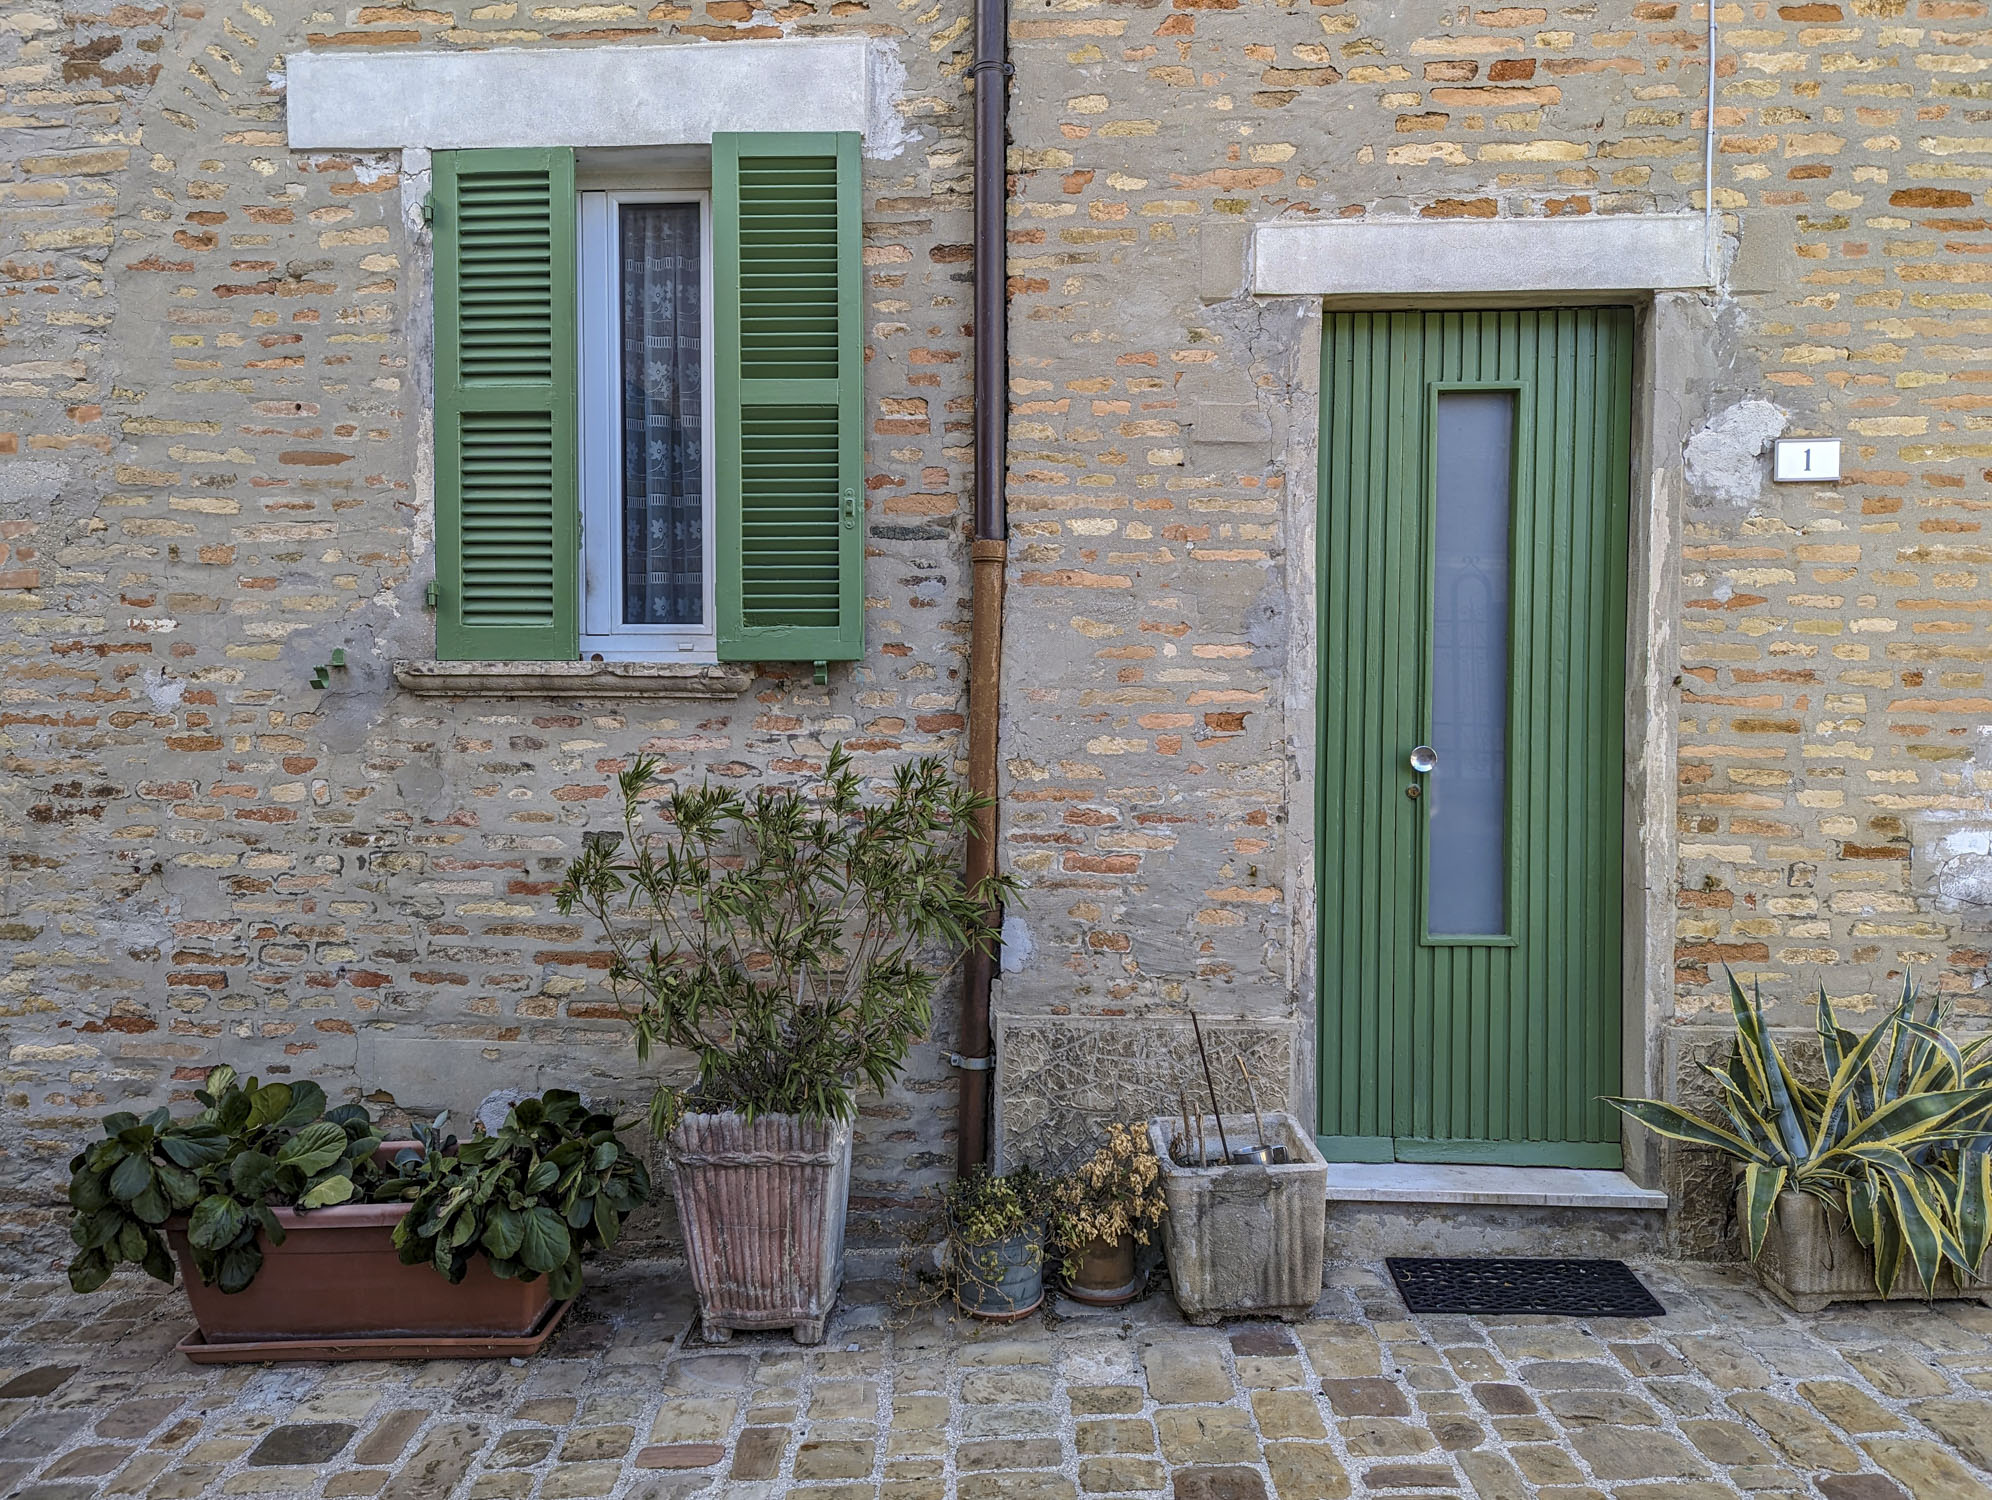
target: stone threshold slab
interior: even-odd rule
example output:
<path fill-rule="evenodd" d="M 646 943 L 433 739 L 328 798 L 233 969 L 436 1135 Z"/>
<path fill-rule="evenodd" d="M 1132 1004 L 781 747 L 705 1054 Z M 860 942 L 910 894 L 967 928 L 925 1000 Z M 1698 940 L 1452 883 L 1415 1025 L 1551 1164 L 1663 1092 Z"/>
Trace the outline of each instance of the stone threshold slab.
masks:
<path fill-rule="evenodd" d="M 1328 1202 L 1485 1205 L 1664 1210 L 1669 1202 L 1666 1192 L 1640 1187 L 1623 1172 L 1614 1170 L 1408 1163 L 1329 1163 L 1326 1193 Z"/>

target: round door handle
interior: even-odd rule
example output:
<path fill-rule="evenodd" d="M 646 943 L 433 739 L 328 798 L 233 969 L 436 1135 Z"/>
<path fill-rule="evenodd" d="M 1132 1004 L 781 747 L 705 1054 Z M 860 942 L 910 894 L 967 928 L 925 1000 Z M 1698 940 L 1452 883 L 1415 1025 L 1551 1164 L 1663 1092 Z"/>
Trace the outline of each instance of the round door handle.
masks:
<path fill-rule="evenodd" d="M 1409 763 L 1412 770 L 1421 775 L 1429 773 L 1435 769 L 1438 763 L 1438 758 L 1434 749 L 1427 745 L 1419 745 L 1410 752 Z"/>

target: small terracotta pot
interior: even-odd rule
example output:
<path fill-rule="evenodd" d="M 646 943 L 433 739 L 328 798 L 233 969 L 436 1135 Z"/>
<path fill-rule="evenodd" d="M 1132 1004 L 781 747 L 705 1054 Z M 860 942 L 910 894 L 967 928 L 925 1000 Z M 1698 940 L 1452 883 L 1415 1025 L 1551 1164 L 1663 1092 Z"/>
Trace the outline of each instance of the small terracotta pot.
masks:
<path fill-rule="evenodd" d="M 1073 1300 L 1096 1306 L 1117 1306 L 1133 1300 L 1140 1288 L 1140 1278 L 1135 1271 L 1135 1241 L 1129 1233 L 1115 1240 L 1094 1239 L 1082 1252 L 1078 1269 L 1065 1290 Z"/>

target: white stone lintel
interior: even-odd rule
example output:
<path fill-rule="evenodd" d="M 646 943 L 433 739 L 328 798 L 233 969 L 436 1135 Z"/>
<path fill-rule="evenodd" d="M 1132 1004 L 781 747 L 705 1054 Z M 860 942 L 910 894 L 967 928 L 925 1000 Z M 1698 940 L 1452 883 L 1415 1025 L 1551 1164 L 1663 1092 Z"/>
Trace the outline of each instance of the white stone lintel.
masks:
<path fill-rule="evenodd" d="M 1265 222 L 1254 227 L 1250 290 L 1256 295 L 1337 298 L 1378 298 L 1537 294 L 1553 297 L 1699 288 L 1710 285 L 1704 218 L 1698 214 L 1625 215 L 1542 219 L 1398 219 Z"/>
<path fill-rule="evenodd" d="M 862 132 L 870 155 L 895 152 L 900 124 L 891 102 L 898 61 L 864 38 L 800 38 L 742 42 L 523 48 L 452 52 L 303 51 L 289 55 L 286 71 L 288 142 L 293 150 L 475 149 L 497 147 L 629 147 L 707 144 L 717 131 L 783 131 Z"/>

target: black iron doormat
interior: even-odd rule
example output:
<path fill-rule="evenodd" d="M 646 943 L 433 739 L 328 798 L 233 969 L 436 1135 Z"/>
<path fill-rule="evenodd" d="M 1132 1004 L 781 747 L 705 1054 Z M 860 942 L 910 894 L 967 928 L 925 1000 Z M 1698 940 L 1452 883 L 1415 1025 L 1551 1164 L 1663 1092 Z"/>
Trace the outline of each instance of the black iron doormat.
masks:
<path fill-rule="evenodd" d="M 1664 1317 L 1665 1309 L 1622 1261 L 1598 1259 L 1392 1258 L 1386 1262 L 1406 1307 L 1413 1313 L 1483 1315 L 1537 1314 L 1582 1317 Z"/>

